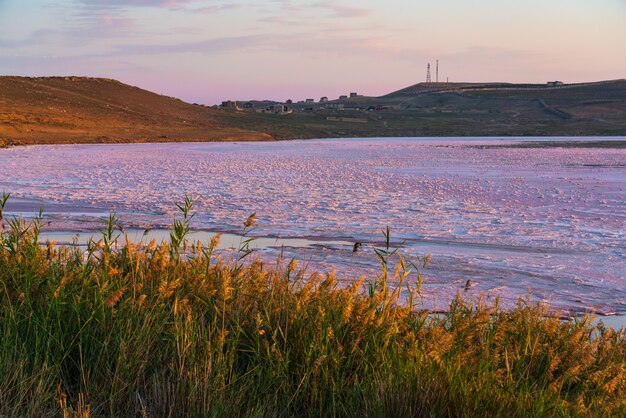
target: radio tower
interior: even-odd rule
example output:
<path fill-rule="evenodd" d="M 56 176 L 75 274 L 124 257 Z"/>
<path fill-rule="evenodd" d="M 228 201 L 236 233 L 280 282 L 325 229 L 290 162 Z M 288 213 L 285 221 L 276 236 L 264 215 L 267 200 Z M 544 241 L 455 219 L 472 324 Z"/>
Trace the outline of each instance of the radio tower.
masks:
<path fill-rule="evenodd" d="M 439 66 L 439 62 L 440 61 L 436 60 L 436 83 L 440 82 L 438 80 Z"/>
<path fill-rule="evenodd" d="M 431 83 L 431 78 L 430 63 L 428 63 L 427 66 L 427 72 L 426 83 Z"/>

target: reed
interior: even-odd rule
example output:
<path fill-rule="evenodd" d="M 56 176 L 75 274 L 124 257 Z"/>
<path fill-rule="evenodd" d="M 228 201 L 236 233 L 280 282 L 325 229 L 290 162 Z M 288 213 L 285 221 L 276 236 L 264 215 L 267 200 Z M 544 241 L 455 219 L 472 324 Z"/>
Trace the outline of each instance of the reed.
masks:
<path fill-rule="evenodd" d="M 381 274 L 369 280 L 361 278 L 348 287 L 338 285 L 333 274 L 310 274 L 298 269 L 296 260 L 281 260 L 273 266 L 253 257 L 246 237 L 238 253 L 227 257 L 216 253 L 217 239 L 207 244 L 186 241 L 193 201 L 181 203 L 182 218 L 174 223 L 171 242 L 142 244 L 125 240 L 112 213 L 100 241 L 88 243 L 87 250 L 37 243 L 41 220 L 1 219 L 0 264 L 0 416 L 447 416 L 623 416 L 626 411 L 626 347 L 624 332 L 591 324 L 589 317 L 567 323 L 548 315 L 545 308 L 521 299 L 516 309 L 506 310 L 454 298 L 446 315 L 430 316 L 411 301 L 422 298 L 418 275 L 425 259 L 406 261 L 389 242 L 373 254 L 381 261 Z M 253 216 L 245 222 L 246 232 L 255 225 Z"/>

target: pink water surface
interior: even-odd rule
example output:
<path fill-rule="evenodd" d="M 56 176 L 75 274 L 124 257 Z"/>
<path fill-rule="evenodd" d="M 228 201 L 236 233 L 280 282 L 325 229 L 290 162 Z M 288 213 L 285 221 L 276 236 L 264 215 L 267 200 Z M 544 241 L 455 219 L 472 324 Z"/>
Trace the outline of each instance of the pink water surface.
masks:
<path fill-rule="evenodd" d="M 367 244 L 380 245 L 382 229 L 389 225 L 395 242 L 405 241 L 405 250 L 413 254 L 432 253 L 432 265 L 424 271 L 424 303 L 430 307 L 444 307 L 459 290 L 471 297 L 500 298 L 509 305 L 530 292 L 533 299 L 547 301 L 553 308 L 578 312 L 592 310 L 607 314 L 626 311 L 626 157 L 624 149 L 578 148 L 478 148 L 473 145 L 512 142 L 516 139 L 357 139 L 296 141 L 272 143 L 227 143 L 31 146 L 0 150 L 0 190 L 64 209 L 50 215 L 56 229 L 92 228 L 95 213 L 115 206 L 127 223 L 138 227 L 167 225 L 175 214 L 174 202 L 186 194 L 199 197 L 195 228 L 238 232 L 249 213 L 256 212 L 260 221 L 257 235 L 364 242 L 364 249 L 353 255 L 351 246 L 323 246 L 305 249 L 287 248 L 285 253 L 309 260 L 313 268 L 334 269 L 344 277 L 375 272 L 375 261 Z M 469 278 L 472 285 L 469 291 L 463 290 Z"/>

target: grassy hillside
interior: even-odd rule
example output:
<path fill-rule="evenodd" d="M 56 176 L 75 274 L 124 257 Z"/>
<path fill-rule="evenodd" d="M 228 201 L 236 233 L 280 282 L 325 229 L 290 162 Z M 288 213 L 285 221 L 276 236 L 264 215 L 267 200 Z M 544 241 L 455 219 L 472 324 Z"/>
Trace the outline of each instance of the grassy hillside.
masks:
<path fill-rule="evenodd" d="M 231 123 L 242 127 L 270 132 L 277 138 L 310 137 L 391 136 L 471 136 L 622 135 L 626 135 L 626 80 L 604 82 L 576 84 L 552 88 L 542 85 L 524 85 L 504 83 L 420 83 L 380 97 L 361 96 L 339 100 L 333 100 L 326 104 L 293 104 L 297 112 L 287 115 L 278 115 L 230 111 L 224 117 Z M 334 109 L 337 105 L 343 106 L 342 110 Z"/>
<path fill-rule="evenodd" d="M 295 112 L 288 114 L 259 113 L 256 109 L 247 110 L 221 109 L 189 104 L 174 98 L 162 96 L 112 80 L 80 77 L 50 77 L 44 78 L 0 77 L 0 144 L 80 142 L 185 141 L 283 139 L 322 137 L 423 136 L 626 135 L 626 80 L 568 85 L 550 89 L 544 85 L 520 85 L 504 83 L 421 83 L 381 97 L 360 96 L 321 104 L 291 104 Z M 266 106 L 269 102 L 256 102 L 255 106 Z"/>
<path fill-rule="evenodd" d="M 220 110 L 189 104 L 177 99 L 156 94 L 112 80 L 82 77 L 52 77 L 38 78 L 16 77 L 0 77 L 0 140 L 19 144 L 28 143 L 120 142 L 145 141 L 171 141 L 268 139 L 269 135 L 254 131 L 245 130 L 225 124 L 220 115 Z"/>

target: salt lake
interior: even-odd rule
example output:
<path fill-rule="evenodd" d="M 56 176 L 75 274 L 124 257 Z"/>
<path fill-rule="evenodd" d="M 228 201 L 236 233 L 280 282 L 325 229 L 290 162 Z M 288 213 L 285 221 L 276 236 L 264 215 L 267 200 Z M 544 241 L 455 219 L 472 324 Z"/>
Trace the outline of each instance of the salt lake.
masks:
<path fill-rule="evenodd" d="M 371 247 L 382 245 L 382 230 L 389 226 L 394 244 L 403 243 L 405 253 L 416 255 L 432 254 L 432 264 L 424 270 L 423 296 L 426 307 L 442 309 L 458 291 L 471 298 L 499 299 L 509 307 L 521 296 L 530 295 L 533 300 L 545 301 L 556 310 L 577 313 L 591 310 L 603 315 L 626 312 L 626 150 L 617 148 L 515 148 L 500 146 L 538 138 L 385 138 L 243 143 L 197 143 L 29 146 L 0 149 L 0 190 L 13 193 L 8 211 L 29 217 L 42 205 L 46 214 L 46 232 L 51 238 L 66 237 L 78 231 L 97 231 L 110 208 L 116 209 L 127 228 L 164 230 L 177 215 L 174 203 L 186 195 L 199 198 L 192 226 L 203 240 L 215 232 L 240 234 L 243 221 L 254 211 L 260 220 L 252 235 L 264 238 L 258 254 L 270 260 L 280 253 L 285 257 L 296 257 L 311 270 L 336 271 L 339 278 L 347 281 L 362 274 L 372 277 L 378 269 Z M 354 242 L 364 243 L 359 252 L 353 253 Z M 569 141 L 573 138 L 548 138 L 552 141 Z"/>

